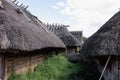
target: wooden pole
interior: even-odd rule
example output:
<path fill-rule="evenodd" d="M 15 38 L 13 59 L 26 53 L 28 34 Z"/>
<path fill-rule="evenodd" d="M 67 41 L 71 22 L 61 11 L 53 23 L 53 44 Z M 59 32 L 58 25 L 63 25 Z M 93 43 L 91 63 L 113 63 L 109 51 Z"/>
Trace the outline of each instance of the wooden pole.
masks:
<path fill-rule="evenodd" d="M 111 54 L 108 58 L 106 63 L 104 67 L 101 75 L 99 79 L 100 80 L 101 80 L 104 73 L 110 60 L 111 56 Z"/>

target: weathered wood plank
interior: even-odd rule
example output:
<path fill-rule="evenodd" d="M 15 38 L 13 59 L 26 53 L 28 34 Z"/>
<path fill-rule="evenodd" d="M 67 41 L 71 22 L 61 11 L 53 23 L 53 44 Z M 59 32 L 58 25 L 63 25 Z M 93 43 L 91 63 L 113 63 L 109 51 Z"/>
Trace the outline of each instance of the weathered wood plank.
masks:
<path fill-rule="evenodd" d="M 118 73 L 118 58 L 116 57 L 112 59 L 111 70 L 111 76 L 110 74 L 111 79 L 109 80 L 119 80 L 118 77 L 119 76 Z"/>
<path fill-rule="evenodd" d="M 3 74 L 3 70 L 2 72 L 3 69 L 2 68 L 2 57 L 0 55 L 0 79 L 2 79 Z"/>
<path fill-rule="evenodd" d="M 44 54 L 44 56 L 41 54 L 37 54 L 33 55 L 29 55 L 19 56 L 20 55 L 13 57 L 15 56 L 6 56 L 5 59 L 5 75 L 7 80 L 7 77 L 11 75 L 11 73 L 15 72 L 19 74 L 20 73 L 25 73 L 30 69 L 34 69 L 35 65 L 36 66 L 44 60 L 42 59 L 46 56 Z"/>

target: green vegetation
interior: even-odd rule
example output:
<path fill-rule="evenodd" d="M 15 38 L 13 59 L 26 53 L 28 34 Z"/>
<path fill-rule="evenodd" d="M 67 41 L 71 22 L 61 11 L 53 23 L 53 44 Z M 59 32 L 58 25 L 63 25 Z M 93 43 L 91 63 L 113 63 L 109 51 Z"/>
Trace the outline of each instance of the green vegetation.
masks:
<path fill-rule="evenodd" d="M 88 38 L 84 36 L 83 37 L 83 41 L 85 42 Z"/>
<path fill-rule="evenodd" d="M 79 63 L 72 63 L 67 60 L 67 58 L 62 55 L 58 54 L 60 55 L 54 56 L 53 56 L 49 58 L 43 63 L 39 65 L 35 68 L 34 72 L 29 71 L 28 73 L 23 75 L 24 74 L 15 74 L 15 73 L 10 76 L 9 80 L 98 80 L 98 78 L 97 78 L 98 76 L 95 76 L 97 71 L 96 72 L 95 67 L 92 67 L 90 66 L 94 64 L 89 63 L 91 64 L 81 62 Z"/>
<path fill-rule="evenodd" d="M 79 72 L 80 67 L 78 66 L 79 64 L 70 63 L 65 57 L 59 54 L 59 55 L 48 58 L 48 60 L 47 60 L 42 64 L 38 65 L 35 69 L 34 72 L 29 71 L 26 75 L 19 74 L 19 75 L 14 73 L 14 75 L 13 73 L 9 79 L 9 80 L 79 80 L 77 79 L 71 79 L 70 76 L 70 75 L 75 74 Z"/>

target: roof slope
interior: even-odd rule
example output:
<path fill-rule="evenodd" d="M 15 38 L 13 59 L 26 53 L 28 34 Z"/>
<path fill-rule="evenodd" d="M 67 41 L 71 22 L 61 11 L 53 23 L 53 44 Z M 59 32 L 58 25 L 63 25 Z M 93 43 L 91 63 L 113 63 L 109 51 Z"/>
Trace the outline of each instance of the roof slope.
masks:
<path fill-rule="evenodd" d="M 52 32 L 56 34 L 63 42 L 66 46 L 67 47 L 74 47 L 81 46 L 81 44 L 78 40 L 78 39 L 73 36 L 68 30 L 66 27 L 68 26 L 62 25 L 56 25 L 58 24 L 54 25 L 55 24 L 51 25 L 47 25 L 47 28 Z"/>
<path fill-rule="evenodd" d="M 77 38 L 81 45 L 84 43 L 83 40 L 82 36 L 83 37 L 82 31 L 70 31 L 71 34 Z"/>
<path fill-rule="evenodd" d="M 88 56 L 90 55 L 93 56 L 108 55 L 120 55 L 120 12 L 117 13 L 109 20 L 94 34 L 88 39 L 87 40 L 83 46 L 82 49 L 81 53 Z"/>
<path fill-rule="evenodd" d="M 65 48 L 65 46 L 62 42 L 57 36 L 52 33 L 51 33 L 46 29 L 45 29 L 43 24 L 34 16 L 28 11 L 19 7 L 13 3 L 9 0 L 2 0 L 2 4 L 0 6 L 0 51 L 5 50 L 15 50 L 28 51 L 39 50 L 39 49 L 52 47 L 53 48 Z"/>

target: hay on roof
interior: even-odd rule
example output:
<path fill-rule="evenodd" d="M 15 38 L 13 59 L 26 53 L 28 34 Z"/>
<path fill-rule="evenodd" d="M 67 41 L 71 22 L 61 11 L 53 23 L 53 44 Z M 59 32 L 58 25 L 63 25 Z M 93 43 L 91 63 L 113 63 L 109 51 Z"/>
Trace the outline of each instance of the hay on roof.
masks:
<path fill-rule="evenodd" d="M 67 25 L 68 26 L 64 25 L 56 24 L 50 25 L 52 24 L 48 24 L 46 25 L 49 30 L 57 35 L 63 42 L 66 46 L 67 47 L 74 47 L 81 46 L 81 44 L 76 37 L 75 37 L 69 32 L 67 28 L 69 26 Z"/>
<path fill-rule="evenodd" d="M 117 13 L 109 20 L 94 34 L 88 39 L 87 40 L 84 44 L 82 48 L 81 54 L 82 53 L 86 56 L 98 56 L 105 55 L 103 56 L 108 55 L 120 55 L 120 12 Z"/>
<path fill-rule="evenodd" d="M 39 50 L 45 48 L 65 48 L 65 46 L 61 40 L 55 35 L 52 33 L 51 33 L 46 29 L 44 27 L 43 23 L 34 16 L 28 11 L 27 10 L 16 5 L 10 1 L 8 0 L 1 0 L 2 4 L 4 8 L 5 9 L 0 9 L 0 52 L 5 51 L 11 51 L 9 50 L 15 51 L 13 50 L 28 51 Z"/>
<path fill-rule="evenodd" d="M 82 36 L 83 38 L 83 32 L 81 31 L 70 31 L 71 34 L 77 38 L 81 45 L 84 43 L 83 40 Z"/>

